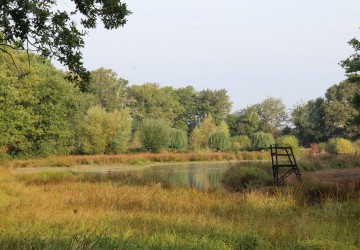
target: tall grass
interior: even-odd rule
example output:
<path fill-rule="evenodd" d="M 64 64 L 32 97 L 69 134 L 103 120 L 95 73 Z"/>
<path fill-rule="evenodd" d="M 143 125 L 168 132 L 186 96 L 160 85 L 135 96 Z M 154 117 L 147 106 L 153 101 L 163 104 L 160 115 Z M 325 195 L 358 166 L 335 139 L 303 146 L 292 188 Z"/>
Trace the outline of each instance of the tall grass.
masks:
<path fill-rule="evenodd" d="M 209 191 L 201 191 L 188 188 L 164 188 L 156 183 L 125 185 L 117 178 L 98 179 L 95 175 L 65 173 L 16 175 L 0 168 L 0 248 L 5 249 L 359 249 L 360 221 L 360 197 L 359 188 L 352 184 L 337 187 L 333 190 L 311 186 L 280 187 L 269 189 L 252 189 L 242 193 L 228 192 L 221 188 Z M 316 203 L 308 198 L 315 195 Z"/>
<path fill-rule="evenodd" d="M 306 171 L 310 171 L 326 169 L 339 169 L 351 167 L 360 167 L 360 155 L 358 154 L 346 155 L 338 155 L 323 153 L 324 154 L 310 155 L 305 155 L 300 159 L 298 163 L 301 169 Z"/>

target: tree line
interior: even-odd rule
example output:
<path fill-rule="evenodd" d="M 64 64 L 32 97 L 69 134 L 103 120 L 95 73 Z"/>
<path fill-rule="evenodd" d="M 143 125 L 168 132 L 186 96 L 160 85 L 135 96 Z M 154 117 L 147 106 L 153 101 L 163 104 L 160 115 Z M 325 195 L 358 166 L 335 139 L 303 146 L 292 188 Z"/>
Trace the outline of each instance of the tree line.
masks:
<path fill-rule="evenodd" d="M 214 90 L 207 89 L 198 91 L 192 86 L 177 88 L 169 86 L 162 87 L 156 83 L 146 83 L 139 85 L 129 85 L 127 80 L 119 77 L 113 70 L 102 68 L 92 71 L 88 91 L 82 92 L 75 84 L 64 79 L 65 73 L 57 69 L 47 60 L 35 54 L 12 50 L 10 56 L 4 53 L 0 54 L 0 149 L 3 154 L 20 157 L 78 154 L 113 154 L 138 151 L 158 151 L 165 147 L 175 150 L 194 150 L 199 151 L 211 148 L 215 150 L 252 150 L 266 147 L 266 145 L 287 136 L 294 136 L 303 147 L 314 143 L 325 142 L 332 138 L 342 137 L 353 141 L 360 138 L 359 111 L 360 81 L 355 74 L 345 80 L 332 86 L 326 91 L 325 96 L 296 105 L 289 113 L 281 99 L 271 97 L 230 114 L 232 103 L 226 89 Z"/>

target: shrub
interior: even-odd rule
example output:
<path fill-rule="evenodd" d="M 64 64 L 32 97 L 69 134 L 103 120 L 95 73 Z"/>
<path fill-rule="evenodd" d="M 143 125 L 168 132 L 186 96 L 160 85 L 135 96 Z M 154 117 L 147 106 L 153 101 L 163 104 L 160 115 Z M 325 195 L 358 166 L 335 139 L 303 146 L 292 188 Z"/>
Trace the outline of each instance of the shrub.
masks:
<path fill-rule="evenodd" d="M 272 185 L 272 178 L 270 173 L 263 169 L 259 167 L 250 166 L 246 167 L 239 166 L 235 166 L 230 168 L 225 174 L 222 181 L 225 187 L 233 191 L 242 191 L 248 188 L 257 186 Z"/>
<path fill-rule="evenodd" d="M 288 146 L 292 147 L 293 152 L 295 156 L 300 156 L 300 154 L 301 154 L 298 140 L 295 136 L 289 135 L 284 135 L 286 136 L 281 136 L 276 139 L 276 143 L 280 145 L 281 146 Z"/>
<path fill-rule="evenodd" d="M 188 144 L 187 135 L 185 131 L 178 129 L 173 128 L 170 132 L 170 138 L 169 147 L 172 148 L 181 149 L 186 148 Z"/>
<path fill-rule="evenodd" d="M 231 138 L 232 149 L 235 151 L 244 151 L 250 148 L 251 144 L 250 138 L 246 135 L 239 135 L 241 136 L 236 136 Z"/>
<path fill-rule="evenodd" d="M 159 152 L 162 148 L 167 146 L 169 142 L 170 134 L 170 129 L 166 123 L 163 120 L 159 119 L 147 119 L 149 120 L 145 120 L 141 128 L 141 137 L 142 143 L 145 149 L 152 152 Z"/>
<path fill-rule="evenodd" d="M 5 153 L 0 152 L 0 165 L 4 165 L 11 160 L 11 156 Z"/>
<path fill-rule="evenodd" d="M 349 154 L 354 152 L 354 150 L 350 141 L 346 139 L 342 138 L 333 138 L 329 140 L 326 145 L 326 151 L 330 153 L 339 154 Z"/>
<path fill-rule="evenodd" d="M 354 148 L 356 153 L 360 153 L 360 139 L 357 139 L 354 143 Z"/>
<path fill-rule="evenodd" d="M 256 132 L 251 135 L 251 146 L 253 150 L 259 150 L 268 148 L 270 145 L 275 143 L 273 136 L 269 133 L 260 132 Z"/>

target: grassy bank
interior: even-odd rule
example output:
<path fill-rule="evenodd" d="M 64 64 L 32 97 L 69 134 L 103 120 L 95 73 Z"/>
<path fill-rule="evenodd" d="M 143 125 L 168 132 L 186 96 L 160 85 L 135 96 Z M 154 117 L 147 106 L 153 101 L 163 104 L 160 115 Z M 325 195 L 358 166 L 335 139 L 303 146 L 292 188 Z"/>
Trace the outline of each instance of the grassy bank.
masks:
<path fill-rule="evenodd" d="M 261 160 L 271 160 L 269 151 L 262 151 L 260 152 L 219 153 L 160 153 L 156 154 L 150 153 L 126 154 L 120 155 L 86 155 L 64 156 L 58 156 L 35 159 L 21 160 L 7 160 L 0 162 L 1 166 L 9 168 L 32 167 L 70 167 L 80 165 L 109 165 L 113 164 L 140 165 L 145 165 L 155 163 L 195 162 L 216 161 L 237 161 L 248 160 L 252 161 Z M 339 169 L 343 168 L 360 166 L 360 154 L 346 155 L 323 154 L 311 155 L 305 153 L 297 160 L 301 170 L 308 171 L 319 170 L 333 168 Z"/>
<path fill-rule="evenodd" d="M 240 194 L 219 189 L 210 191 L 202 191 L 186 188 L 165 188 L 155 183 L 135 183 L 129 186 L 120 181 L 121 177 L 116 178 L 100 179 L 92 175 L 63 173 L 54 173 L 42 181 L 41 173 L 26 175 L 16 175 L 9 173 L 7 169 L 2 169 L 0 175 L 0 245 L 2 249 L 358 249 L 360 245 L 359 239 L 360 231 L 360 199 L 359 188 L 353 185 L 338 186 L 333 193 L 313 186 L 304 186 L 249 190 Z"/>
<path fill-rule="evenodd" d="M 237 160 L 266 160 L 270 159 L 269 153 L 264 151 L 265 152 L 251 152 L 229 153 L 161 153 L 157 154 L 151 153 L 127 154 L 119 155 L 89 155 L 67 156 L 46 157 L 46 158 L 23 160 L 9 160 L 1 165 L 12 168 L 25 167 L 68 167 L 78 165 L 93 165 L 116 164 L 147 164 L 157 162 L 184 162 L 207 161 Z"/>

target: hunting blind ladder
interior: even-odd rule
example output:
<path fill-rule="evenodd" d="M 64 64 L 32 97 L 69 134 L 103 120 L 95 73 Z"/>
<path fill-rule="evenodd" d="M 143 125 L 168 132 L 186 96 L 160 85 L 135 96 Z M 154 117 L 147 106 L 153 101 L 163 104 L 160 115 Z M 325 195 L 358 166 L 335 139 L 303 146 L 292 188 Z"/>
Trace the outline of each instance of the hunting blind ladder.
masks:
<path fill-rule="evenodd" d="M 270 146 L 271 156 L 272 162 L 272 166 L 274 182 L 277 185 L 282 184 L 284 181 L 290 174 L 295 173 L 296 177 L 300 183 L 301 181 L 301 175 L 298 167 L 296 161 L 292 148 L 293 147 L 285 146 L 280 146 L 276 144 Z"/>

